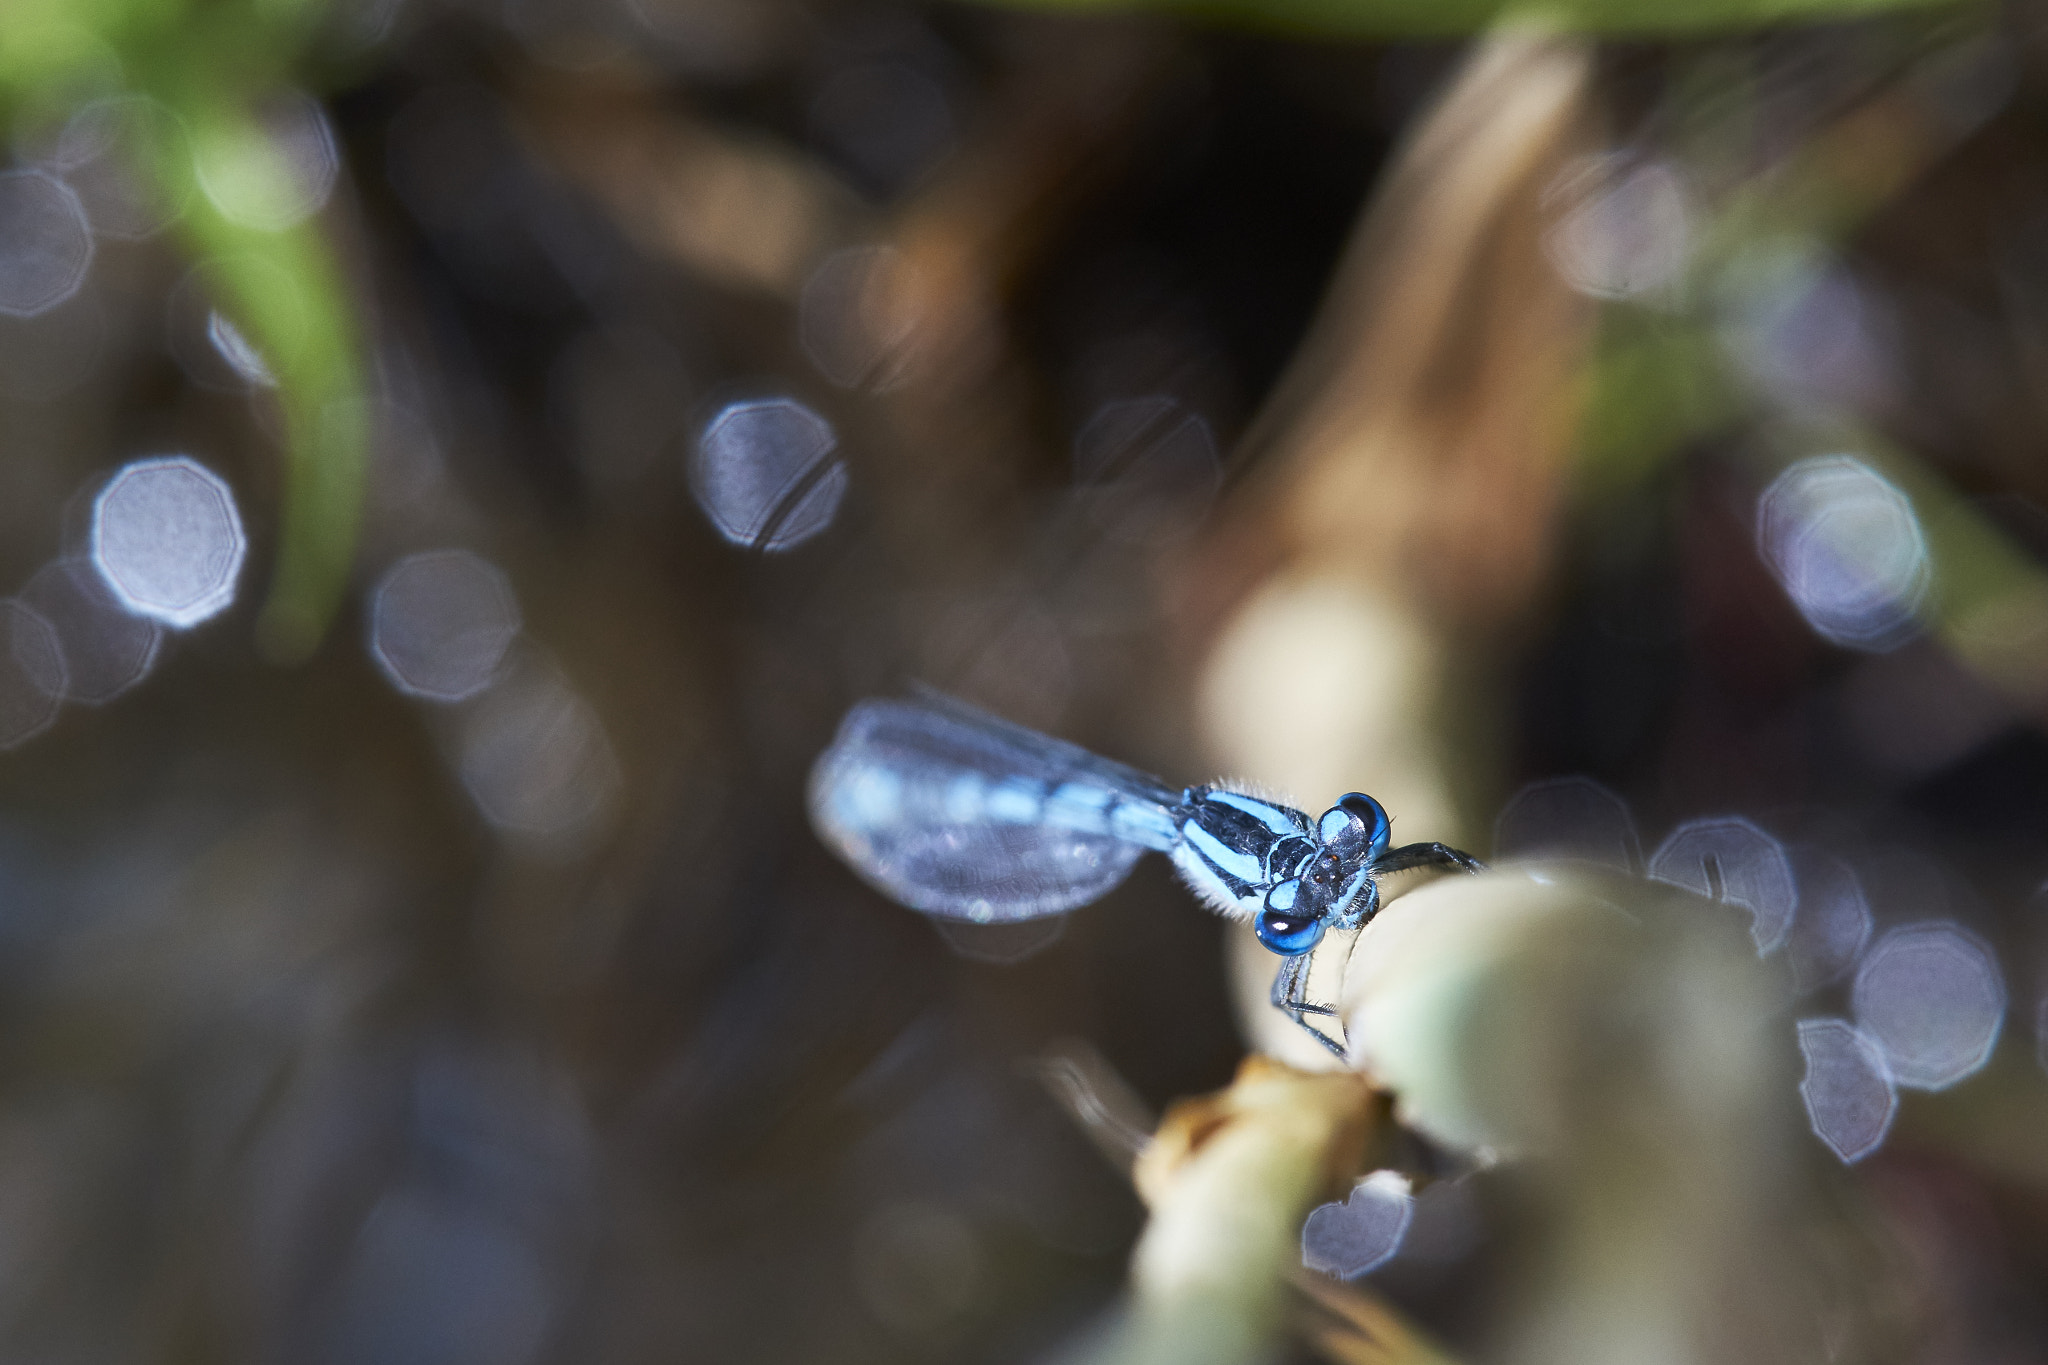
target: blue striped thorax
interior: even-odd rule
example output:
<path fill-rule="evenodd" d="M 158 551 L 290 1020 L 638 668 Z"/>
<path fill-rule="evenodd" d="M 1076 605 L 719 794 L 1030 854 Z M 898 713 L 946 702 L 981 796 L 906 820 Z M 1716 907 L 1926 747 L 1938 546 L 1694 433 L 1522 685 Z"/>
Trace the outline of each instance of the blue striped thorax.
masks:
<path fill-rule="evenodd" d="M 1387 816 L 1377 801 L 1361 793 L 1348 793 L 1311 825 L 1304 812 L 1244 793 L 1197 786 L 1184 793 L 1180 842 L 1172 857 L 1186 882 L 1224 913 L 1252 919 L 1261 942 L 1278 954 L 1295 955 L 1312 950 L 1330 927 L 1354 928 L 1370 917 L 1379 902 L 1370 869 L 1387 847 L 1390 830 Z"/>

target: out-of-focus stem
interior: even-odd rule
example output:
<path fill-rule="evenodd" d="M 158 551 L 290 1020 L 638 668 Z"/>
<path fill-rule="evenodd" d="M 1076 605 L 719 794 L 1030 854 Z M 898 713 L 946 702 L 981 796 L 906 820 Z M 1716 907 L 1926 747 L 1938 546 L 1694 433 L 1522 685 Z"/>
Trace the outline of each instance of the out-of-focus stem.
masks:
<path fill-rule="evenodd" d="M 1299 1257 L 1300 1225 L 1310 1208 L 1346 1187 L 1387 1115 L 1387 1099 L 1353 1074 L 1306 1074 L 1256 1054 L 1246 1060 L 1229 1089 L 1175 1104 L 1138 1160 L 1133 1176 L 1153 1214 L 1133 1256 L 1130 1311 L 1092 1357 L 1106 1365 L 1239 1365 L 1268 1355 L 1284 1318 Z"/>
<path fill-rule="evenodd" d="M 1556 866 L 1441 880 L 1405 898 L 1368 927 L 1342 1003 L 1357 1059 L 1395 1093 L 1401 1118 L 1450 1147 L 1515 1162 L 1526 1207 L 1513 1244 L 1496 1250 L 1519 1266 L 1518 1289 L 1497 1326 L 1501 1358 L 1533 1365 L 1595 1365 L 1658 1359 L 1773 1361 L 1859 1358 L 1856 1349 L 1823 1349 L 1828 1315 L 1857 1321 L 1856 1292 L 1816 1250 L 1828 1233 L 1822 1209 L 1833 1168 L 1802 1129 L 1789 976 L 1781 962 L 1757 956 L 1745 912 L 1642 880 Z"/>
<path fill-rule="evenodd" d="M 1501 629 L 1547 581 L 1593 316 L 1590 303 L 1563 284 L 1545 256 L 1543 193 L 1565 165 L 1593 146 L 1597 123 L 1591 57 L 1582 43 L 1518 29 L 1484 39 L 1396 160 L 1358 229 L 1311 335 L 1242 447 L 1248 477 L 1193 577 L 1244 592 L 1211 640 L 1201 701 L 1205 738 L 1221 766 L 1314 806 L 1352 788 L 1374 793 L 1395 816 L 1397 840 L 1469 841 L 1467 818 L 1489 769 L 1483 720 L 1496 709 L 1463 692 L 1483 692 Z M 1242 974 L 1241 1007 L 1254 1044 L 1301 1066 L 1330 1066 L 1330 1060 L 1264 999 L 1274 963 L 1244 932 L 1234 944 Z"/>
<path fill-rule="evenodd" d="M 316 218 L 275 230 L 239 223 L 195 191 L 181 230 L 194 255 L 208 261 L 232 297 L 219 300 L 245 328 L 275 375 L 284 418 L 282 511 L 275 571 L 258 624 L 258 644 L 275 662 L 299 663 L 316 649 L 346 590 L 352 566 L 365 486 L 369 432 L 360 332 L 346 280 Z M 203 91 L 177 105 L 196 147 L 233 147 L 242 159 L 237 169 L 246 189 L 263 177 L 292 173 L 280 157 L 264 155 L 268 142 L 246 106 Z M 154 168 L 166 177 L 192 177 L 190 165 Z"/>

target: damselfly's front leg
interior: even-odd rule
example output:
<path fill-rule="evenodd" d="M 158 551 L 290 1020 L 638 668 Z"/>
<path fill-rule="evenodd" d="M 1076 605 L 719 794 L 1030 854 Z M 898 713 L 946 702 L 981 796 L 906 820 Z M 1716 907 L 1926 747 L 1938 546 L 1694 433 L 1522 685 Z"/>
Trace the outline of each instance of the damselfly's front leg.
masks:
<path fill-rule="evenodd" d="M 1304 953 L 1284 958 L 1276 975 L 1270 995 L 1271 1004 L 1285 1013 L 1336 1057 L 1348 1061 L 1348 1047 L 1337 1010 L 1329 1006 L 1310 1002 L 1306 996 L 1316 950 Z M 1317 1020 L 1326 1019 L 1337 1021 L 1334 1032 L 1328 1031 L 1316 1022 L 1310 1022 L 1312 1017 Z"/>
<path fill-rule="evenodd" d="M 1437 842 L 1404 845 L 1388 851 L 1372 862 L 1371 869 L 1374 876 L 1425 866 L 1438 866 L 1469 872 L 1485 871 L 1485 864 L 1471 855 Z"/>

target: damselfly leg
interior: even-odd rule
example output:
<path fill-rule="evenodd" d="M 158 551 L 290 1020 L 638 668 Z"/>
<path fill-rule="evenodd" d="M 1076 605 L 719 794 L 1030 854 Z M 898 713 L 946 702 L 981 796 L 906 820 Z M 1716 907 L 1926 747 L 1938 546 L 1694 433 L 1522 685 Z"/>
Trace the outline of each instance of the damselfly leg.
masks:
<path fill-rule="evenodd" d="M 1371 863 L 1374 876 L 1420 867 L 1435 866 L 1473 872 L 1482 871 L 1486 865 L 1473 856 L 1438 842 L 1410 844 L 1390 850 Z"/>
<path fill-rule="evenodd" d="M 1315 957 L 1320 945 L 1315 950 L 1284 958 L 1274 980 L 1270 995 L 1272 1005 L 1286 1014 L 1340 1060 L 1348 1060 L 1348 1048 L 1340 1016 L 1334 1007 L 1309 1001 L 1307 995 Z M 1334 1021 L 1334 1032 L 1322 1025 L 1324 1019 Z"/>

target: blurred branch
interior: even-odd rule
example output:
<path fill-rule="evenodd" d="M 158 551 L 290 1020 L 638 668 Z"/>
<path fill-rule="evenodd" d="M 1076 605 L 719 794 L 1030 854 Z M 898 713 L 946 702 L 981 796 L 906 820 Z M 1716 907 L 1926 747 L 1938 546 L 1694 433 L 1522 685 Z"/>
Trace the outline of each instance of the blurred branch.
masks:
<path fill-rule="evenodd" d="M 1901 9 L 1931 8 L 1953 0 L 1564 0 L 1000 0 L 1016 7 L 1074 12 L 1121 13 L 1144 10 L 1308 35 L 1359 37 L 1450 35 L 1476 32 L 1504 23 L 1527 21 L 1561 30 L 1626 34 L 1690 34 L 1746 29 L 1801 20 L 1840 20 Z"/>
<path fill-rule="evenodd" d="M 1392 1307 L 1363 1289 L 1345 1286 L 1298 1266 L 1298 1229 L 1306 1205 L 1293 1212 L 1294 1238 L 1267 1260 L 1266 1237 L 1243 1226 L 1254 1213 L 1235 1207 L 1249 1178 L 1260 1200 L 1274 1181 L 1307 1172 L 1322 1194 L 1339 1195 L 1387 1142 L 1387 1096 L 1348 1077 L 1297 1073 L 1264 1057 L 1249 1057 L 1228 1090 L 1176 1103 L 1156 1129 L 1121 1076 L 1087 1043 L 1071 1039 L 1046 1052 L 1031 1068 L 1108 1158 L 1131 1176 L 1157 1217 L 1169 1205 L 1175 1210 L 1166 1228 L 1146 1235 L 1153 1250 L 1134 1265 L 1134 1285 L 1153 1305 L 1129 1318 L 1104 1358 L 1119 1361 L 1159 1358 L 1236 1360 L 1231 1350 L 1258 1350 L 1256 1336 L 1271 1320 L 1274 1299 L 1285 1300 L 1284 1281 L 1303 1295 L 1300 1330 L 1338 1365 L 1449 1365 L 1446 1358 Z M 1177 1318 L 1218 1313 L 1237 1319 L 1234 1327 L 1190 1356 L 1179 1356 Z M 1203 1276 L 1172 1268 L 1181 1256 L 1212 1259 L 1238 1302 L 1221 1304 L 1209 1295 L 1192 1295 L 1177 1275 L 1197 1283 Z M 1292 1202 L 1257 1207 L 1256 1221 L 1286 1221 Z M 1202 1177 L 1190 1174 L 1195 1163 L 1204 1163 Z M 1180 1300 L 1199 1297 L 1198 1308 Z"/>
<path fill-rule="evenodd" d="M 1540 583 L 1563 470 L 1577 424 L 1577 361 L 1591 334 L 1593 308 L 1559 281 L 1540 247 L 1545 218 L 1537 202 L 1563 162 L 1588 144 L 1594 127 L 1590 55 L 1568 42 L 1507 33 L 1484 43 L 1409 141 L 1348 248 L 1315 326 L 1237 455 L 1259 469 L 1238 508 L 1295 563 L 1380 584 L 1419 609 L 1462 623 L 1496 620 L 1521 606 Z"/>
<path fill-rule="evenodd" d="M 1283 1327 L 1290 1285 L 1299 1262 L 1300 1226 L 1311 1206 L 1346 1190 L 1387 1121 L 1387 1097 L 1351 1074 L 1303 1074 L 1267 1057 L 1248 1056 L 1231 1086 L 1220 1092 L 1175 1103 L 1138 1159 L 1132 1177 L 1153 1213 L 1132 1257 L 1130 1312 L 1088 1357 L 1103 1364 L 1229 1365 L 1260 1358 Z"/>
<path fill-rule="evenodd" d="M 1293 1281 L 1305 1299 L 1306 1335 L 1327 1358 L 1339 1365 L 1455 1365 L 1455 1361 L 1388 1303 L 1361 1287 L 1340 1283 L 1316 1272 L 1298 1270 Z"/>
<path fill-rule="evenodd" d="M 869 217 L 846 189 L 812 160 L 767 138 L 726 131 L 673 106 L 628 68 L 570 78 L 555 72 L 531 73 L 514 108 L 522 130 L 545 163 L 597 200 L 640 248 L 725 286 L 757 290 L 792 305 L 810 269 L 827 250 L 868 230 Z"/>
<path fill-rule="evenodd" d="M 1157 1121 L 1129 1085 L 1093 1046 L 1080 1038 L 1057 1042 L 1027 1066 L 1109 1160 L 1128 1175 L 1148 1143 Z"/>
<path fill-rule="evenodd" d="M 1582 357 L 1592 338 L 1593 307 L 1561 282 L 1542 251 L 1542 193 L 1564 166 L 1593 144 L 1597 121 L 1591 53 L 1571 40 L 1507 31 L 1481 42 L 1403 148 L 1354 234 L 1315 326 L 1238 452 L 1246 477 L 1204 552 L 1183 617 L 1191 628 L 1216 630 L 1202 684 L 1205 732 L 1220 766 L 1311 799 L 1359 787 L 1381 797 L 1407 837 L 1465 842 L 1462 814 L 1479 803 L 1460 793 L 1453 739 L 1492 706 L 1457 707 L 1457 689 L 1480 672 L 1496 631 L 1545 585 L 1578 411 Z M 1329 1065 L 1264 999 L 1273 961 L 1246 932 L 1233 936 L 1243 1019 L 1257 1046 L 1302 1066 Z M 1195 604 L 1196 594 L 1244 591 L 1245 601 Z"/>
<path fill-rule="evenodd" d="M 1146 25 L 1093 24 L 1029 30 L 962 144 L 895 210 L 886 232 L 898 261 L 888 274 L 879 312 L 897 335 L 903 382 L 878 395 L 879 449 L 893 462 L 897 516 L 957 584 L 997 546 L 985 533 L 991 525 L 1015 524 L 1028 505 L 1017 496 L 1028 471 L 1042 459 L 1043 378 L 1016 347 L 1005 323 L 1020 290 L 1073 211 L 1125 164 L 1175 70 L 1178 45 Z"/>
<path fill-rule="evenodd" d="M 887 213 L 867 208 L 818 160 L 769 139 L 728 134 L 658 96 L 651 84 L 625 67 L 572 76 L 535 72 L 521 89 L 517 118 L 545 165 L 601 203 L 627 235 L 654 256 L 719 283 L 795 305 L 812 270 L 836 249 L 885 243 L 892 263 L 875 281 L 870 319 L 889 355 L 868 412 L 879 428 L 866 446 L 871 470 L 892 492 L 876 502 L 925 562 L 945 565 L 949 582 L 968 583 L 1000 543 L 989 529 L 1021 519 L 1016 482 L 1038 456 L 1038 378 L 1013 350 L 1003 310 L 1067 215 L 1123 158 L 1176 49 L 1149 28 L 1129 25 L 1044 26 L 1012 45 L 1011 62 L 957 146 Z"/>

